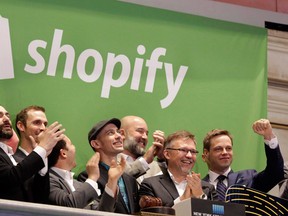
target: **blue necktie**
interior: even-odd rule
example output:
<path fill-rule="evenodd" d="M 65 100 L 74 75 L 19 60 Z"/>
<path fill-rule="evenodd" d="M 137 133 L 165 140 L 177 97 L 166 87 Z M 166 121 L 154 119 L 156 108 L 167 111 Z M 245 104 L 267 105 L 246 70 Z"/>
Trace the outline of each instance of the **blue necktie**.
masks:
<path fill-rule="evenodd" d="M 216 190 L 218 195 L 219 200 L 224 201 L 225 201 L 225 196 L 227 189 L 227 188 L 223 181 L 226 177 L 227 176 L 221 175 L 220 175 L 217 177 L 218 181 Z"/>
<path fill-rule="evenodd" d="M 129 213 L 130 213 L 130 209 L 128 197 L 126 191 L 126 189 L 124 181 L 122 177 L 123 176 L 121 176 L 118 181 L 118 184 L 119 190 L 127 208 Z M 100 162 L 101 165 L 104 166 L 109 172 L 109 168 L 111 168 L 106 164 L 104 162 Z"/>
<path fill-rule="evenodd" d="M 122 176 L 121 176 L 118 181 L 118 186 L 121 194 L 128 210 L 129 213 L 130 211 L 129 203 L 125 187 L 125 184 L 123 180 Z"/>

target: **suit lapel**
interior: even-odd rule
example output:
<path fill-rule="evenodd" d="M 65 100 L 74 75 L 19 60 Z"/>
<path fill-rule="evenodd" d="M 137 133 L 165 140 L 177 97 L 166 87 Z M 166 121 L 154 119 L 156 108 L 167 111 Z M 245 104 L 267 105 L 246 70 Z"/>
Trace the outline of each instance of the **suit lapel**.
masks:
<path fill-rule="evenodd" d="M 159 179 L 160 182 L 167 191 L 171 196 L 173 199 L 174 200 L 179 197 L 178 191 L 169 175 L 168 171 L 167 173 L 166 173 L 162 176 L 163 177 Z"/>
<path fill-rule="evenodd" d="M 27 157 L 26 156 L 18 147 L 14 155 L 13 156 L 18 164 L 19 163 L 24 159 Z"/>
<path fill-rule="evenodd" d="M 209 179 L 209 174 L 207 174 L 203 179 L 203 181 L 210 182 Z"/>
<path fill-rule="evenodd" d="M 69 193 L 72 193 L 72 191 L 70 187 L 64 179 L 54 171 L 51 169 L 50 170 L 50 174 L 52 174 L 52 177 L 57 179 L 62 185 Z"/>
<path fill-rule="evenodd" d="M 236 184 L 238 175 L 236 174 L 238 173 L 235 173 L 231 170 L 228 175 L 228 187 L 230 187 L 232 185 Z"/>
<path fill-rule="evenodd" d="M 12 166 L 14 166 L 8 155 L 6 154 L 2 148 L 0 148 L 0 155 L 4 161 L 8 164 Z"/>
<path fill-rule="evenodd" d="M 124 173 L 123 175 L 122 175 L 125 186 L 128 199 L 130 208 L 131 213 L 132 211 L 133 213 L 135 208 L 134 203 L 134 192 L 131 186 L 130 188 L 129 185 L 131 184 L 129 176 Z M 124 202 L 123 198 L 121 195 L 123 202 L 126 208 L 126 206 Z"/>

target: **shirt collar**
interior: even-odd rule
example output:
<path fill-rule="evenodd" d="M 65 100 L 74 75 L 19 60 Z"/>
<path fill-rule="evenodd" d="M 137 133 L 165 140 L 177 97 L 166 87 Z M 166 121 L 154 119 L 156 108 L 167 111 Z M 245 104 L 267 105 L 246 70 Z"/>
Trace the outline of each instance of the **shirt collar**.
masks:
<path fill-rule="evenodd" d="M 100 164 L 104 166 L 108 171 L 110 167 L 108 165 L 101 161 Z"/>
<path fill-rule="evenodd" d="M 29 154 L 25 149 L 20 146 L 18 147 L 20 151 L 21 150 L 27 157 Z"/>
<path fill-rule="evenodd" d="M 7 154 L 13 155 L 14 153 L 12 148 L 6 144 L 2 142 L 0 142 L 0 146 L 4 151 L 7 155 L 9 155 Z"/>
<path fill-rule="evenodd" d="M 70 172 L 70 171 L 55 167 L 51 167 L 52 170 L 54 171 L 64 179 L 69 181 L 73 180 L 74 172 Z"/>
<path fill-rule="evenodd" d="M 217 179 L 219 175 L 218 173 L 217 175 L 217 173 L 210 170 L 208 172 L 210 181 L 211 183 L 219 181 Z M 221 175 L 223 175 L 227 177 L 230 171 L 231 171 L 231 167 L 229 167 L 226 172 Z"/>
<path fill-rule="evenodd" d="M 168 168 L 167 170 L 168 172 L 170 177 L 174 183 L 178 185 L 179 184 L 188 182 L 187 181 L 186 179 L 181 182 L 177 182 L 174 177 L 173 175 L 169 170 Z"/>

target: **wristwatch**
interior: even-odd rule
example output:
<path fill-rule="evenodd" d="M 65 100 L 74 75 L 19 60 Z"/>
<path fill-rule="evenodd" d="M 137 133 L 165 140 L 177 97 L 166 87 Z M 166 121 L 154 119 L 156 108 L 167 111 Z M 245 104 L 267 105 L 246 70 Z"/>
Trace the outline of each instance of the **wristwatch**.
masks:
<path fill-rule="evenodd" d="M 204 192 L 202 195 L 200 195 L 199 199 L 202 199 L 207 200 L 207 196 Z"/>

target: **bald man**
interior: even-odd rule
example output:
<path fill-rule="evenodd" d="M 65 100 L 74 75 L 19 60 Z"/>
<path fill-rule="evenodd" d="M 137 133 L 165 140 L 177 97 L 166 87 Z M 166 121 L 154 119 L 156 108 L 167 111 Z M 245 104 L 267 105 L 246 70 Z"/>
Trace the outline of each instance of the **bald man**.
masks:
<path fill-rule="evenodd" d="M 166 165 L 163 154 L 163 147 L 165 139 L 164 131 L 158 130 L 154 131 L 153 135 L 153 141 L 150 147 L 147 149 L 148 143 L 148 127 L 146 121 L 142 118 L 138 116 L 126 116 L 121 119 L 121 125 L 120 132 L 124 139 L 124 151 L 118 155 L 124 156 L 127 162 L 125 172 L 130 174 L 137 178 L 138 183 L 141 183 L 144 178 L 156 175 L 161 174 L 161 170 L 166 168 Z M 158 163 L 153 159 L 157 156 Z"/>

